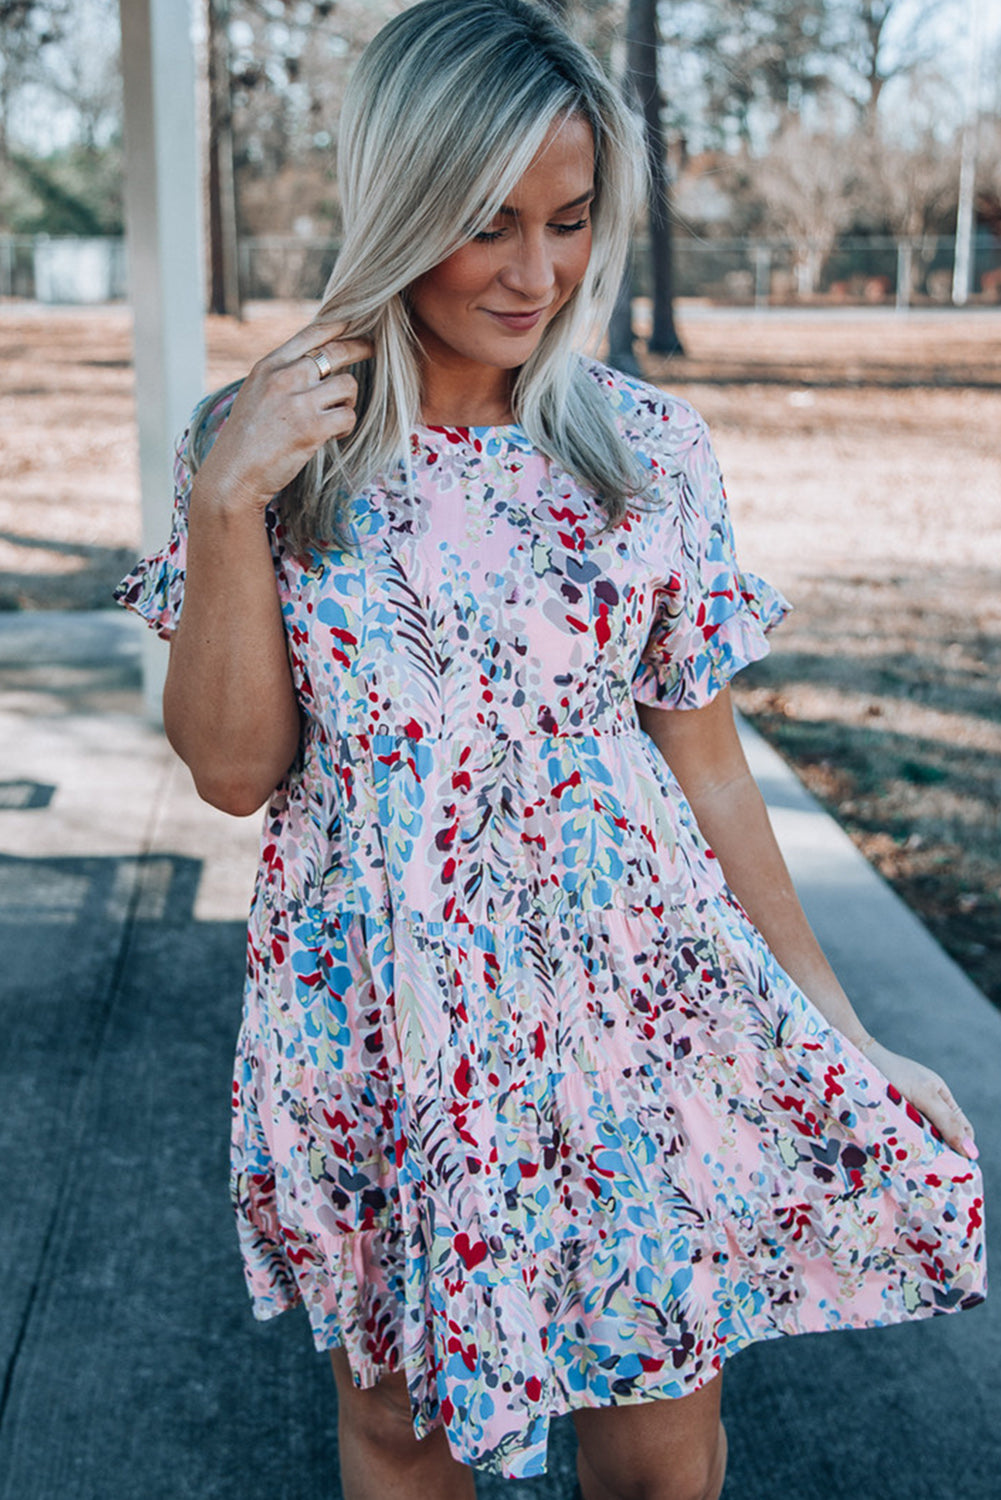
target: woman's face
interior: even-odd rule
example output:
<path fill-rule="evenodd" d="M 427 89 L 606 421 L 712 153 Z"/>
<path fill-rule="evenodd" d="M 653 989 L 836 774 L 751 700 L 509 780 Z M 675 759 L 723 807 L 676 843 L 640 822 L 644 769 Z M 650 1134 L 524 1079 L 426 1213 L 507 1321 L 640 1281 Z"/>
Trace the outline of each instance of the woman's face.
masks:
<path fill-rule="evenodd" d="M 567 302 L 585 274 L 591 250 L 590 204 L 594 193 L 594 139 L 589 124 L 576 115 L 551 132 L 490 226 L 416 281 L 409 290 L 413 321 L 425 356 L 432 365 L 457 369 L 472 364 L 507 371 L 521 366 L 535 350 L 547 325 Z"/>

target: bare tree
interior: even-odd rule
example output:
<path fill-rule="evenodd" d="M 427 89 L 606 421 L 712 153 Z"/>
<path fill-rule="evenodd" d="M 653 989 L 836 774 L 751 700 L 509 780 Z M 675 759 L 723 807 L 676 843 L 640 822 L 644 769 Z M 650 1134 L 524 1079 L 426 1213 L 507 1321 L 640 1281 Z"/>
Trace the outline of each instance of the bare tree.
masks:
<path fill-rule="evenodd" d="M 44 53 L 63 38 L 69 15 L 69 0 L 0 0 L 0 166 L 7 167 L 10 155 L 10 135 L 9 128 L 11 107 L 19 91 L 29 82 L 37 80 L 44 65 Z"/>
<path fill-rule="evenodd" d="M 869 216 L 874 223 L 895 236 L 898 248 L 897 304 L 907 305 L 935 256 L 939 235 L 949 229 L 955 218 L 959 172 L 958 140 L 943 140 L 930 128 L 921 137 L 905 145 L 887 140 L 883 134 L 866 131 L 863 138 L 867 146 L 861 177 L 870 201 Z"/>
<path fill-rule="evenodd" d="M 101 149 L 121 131 L 122 105 L 120 31 L 116 0 L 76 0 L 72 17 L 82 45 L 48 46 L 38 58 L 38 80 L 44 89 L 72 111 L 76 121 L 76 142 L 83 151 L 92 153 Z"/>
<path fill-rule="evenodd" d="M 790 119 L 771 147 L 767 157 L 747 163 L 748 176 L 761 205 L 763 227 L 791 241 L 794 251 L 798 294 L 810 295 L 816 291 L 822 268 L 839 235 L 852 223 L 861 201 L 861 175 L 854 159 L 855 151 L 831 131 L 810 132 L 798 120 Z"/>
<path fill-rule="evenodd" d="M 749 148 L 755 135 L 761 135 L 761 121 L 766 119 L 768 132 L 791 113 L 796 113 L 807 98 L 824 94 L 829 87 L 823 41 L 828 0 L 730 0 L 698 0 L 689 4 L 664 7 L 662 22 L 665 44 L 677 58 L 686 57 L 696 62 L 704 115 L 703 134 L 710 145 L 731 147 L 736 141 Z M 679 99 L 671 102 L 680 113 L 682 126 L 689 123 Z"/>
<path fill-rule="evenodd" d="M 299 163 L 320 152 L 332 162 L 341 103 L 347 80 L 362 49 L 383 24 L 414 0 L 303 0 L 294 6 L 283 0 L 229 0 L 235 148 L 237 173 L 274 175 L 290 163 Z"/>
<path fill-rule="evenodd" d="M 119 36 L 116 0 L 75 0 L 72 11 L 63 0 L 0 0 L 0 224 L 29 233 L 108 234 L 121 233 L 122 195 Z"/>
<path fill-rule="evenodd" d="M 892 80 L 910 74 L 931 60 L 935 53 L 934 29 L 927 24 L 935 12 L 941 10 L 946 0 L 921 0 L 916 11 L 909 6 L 906 36 L 894 44 L 893 24 L 905 10 L 907 0 L 828 0 L 828 17 L 825 32 L 825 49 L 831 61 L 831 77 L 843 80 L 843 89 L 855 104 L 864 123 L 871 129 L 875 128 L 884 87 Z"/>

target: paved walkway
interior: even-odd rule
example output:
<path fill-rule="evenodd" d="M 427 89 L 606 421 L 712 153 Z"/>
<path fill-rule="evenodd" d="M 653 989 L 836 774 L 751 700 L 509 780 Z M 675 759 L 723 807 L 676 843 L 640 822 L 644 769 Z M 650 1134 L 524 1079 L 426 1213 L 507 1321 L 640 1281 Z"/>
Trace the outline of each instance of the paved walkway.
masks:
<path fill-rule="evenodd" d="M 238 1015 L 245 911 L 254 864 L 257 819 L 231 820 L 200 803 L 160 735 L 140 721 L 135 623 L 120 615 L 0 615 L 0 1160 L 3 1164 L 0 1498 L 10 1500 L 336 1500 L 335 1411 L 330 1377 L 298 1314 L 255 1326 L 246 1305 L 226 1189 L 229 1066 Z M 725 1405 L 732 1454 L 727 1500 L 998 1500 L 1001 1470 L 1001 1297 L 967 1314 L 894 1329 L 782 1340 L 745 1351 L 727 1368 Z M 1001 1020 L 761 741 L 749 735 L 749 748 L 810 915 L 868 1026 L 887 1042 L 937 1064 L 975 1122 L 995 1204 L 1001 1130 L 996 1103 Z M 480 1482 L 480 1500 L 570 1500 L 573 1441 L 566 1421 L 555 1424 L 549 1476 L 525 1483 Z"/>

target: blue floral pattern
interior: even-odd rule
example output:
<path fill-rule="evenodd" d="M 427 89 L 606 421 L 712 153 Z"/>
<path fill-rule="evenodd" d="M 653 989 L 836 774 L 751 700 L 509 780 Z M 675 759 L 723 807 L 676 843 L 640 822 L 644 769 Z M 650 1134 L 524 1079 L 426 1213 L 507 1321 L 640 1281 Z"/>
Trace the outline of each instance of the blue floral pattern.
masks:
<path fill-rule="evenodd" d="M 743 1345 L 782 1334 L 889 1323 L 972 1306 L 985 1295 L 982 1180 L 790 982 L 731 894 L 671 772 L 637 722 L 636 701 L 680 710 L 704 705 L 742 666 L 766 653 L 765 633 L 788 607 L 774 589 L 738 569 L 719 470 L 703 423 L 687 404 L 598 365 L 589 367 L 650 474 L 654 496 L 611 529 L 593 496 L 534 448 L 520 427 L 417 430 L 406 469 L 353 500 L 353 549 L 289 553 L 278 514 L 268 513 L 276 575 L 303 724 L 300 755 L 265 815 L 234 1088 L 233 1193 L 253 1310 L 264 1319 L 304 1300 L 318 1348 L 344 1345 L 359 1384 L 405 1369 L 419 1435 L 443 1423 L 457 1459 L 511 1476 L 544 1472 L 549 1419 L 571 1408 L 677 1397 L 699 1388 Z M 173 536 L 119 586 L 120 600 L 169 637 L 182 609 L 190 473 L 180 444 Z"/>

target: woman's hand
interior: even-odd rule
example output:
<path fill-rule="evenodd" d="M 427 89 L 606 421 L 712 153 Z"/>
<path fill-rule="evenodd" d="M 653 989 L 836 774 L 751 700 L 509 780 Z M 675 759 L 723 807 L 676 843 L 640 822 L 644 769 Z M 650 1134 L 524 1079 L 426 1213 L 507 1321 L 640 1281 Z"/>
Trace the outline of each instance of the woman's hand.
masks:
<path fill-rule="evenodd" d="M 953 1148 L 972 1159 L 976 1159 L 978 1152 L 973 1139 L 973 1127 L 960 1109 L 943 1079 L 931 1069 L 911 1059 L 890 1050 L 872 1039 L 862 1049 L 864 1054 L 898 1091 L 930 1121 Z"/>
<path fill-rule="evenodd" d="M 367 340 L 343 337 L 344 324 L 319 317 L 256 363 L 244 381 L 214 444 L 198 472 L 197 487 L 201 495 L 210 494 L 216 504 L 263 512 L 269 501 L 291 481 L 325 442 L 348 435 L 354 427 L 357 383 L 346 367 L 372 356 L 372 344 Z M 311 353 L 330 363 L 331 373 L 323 376 Z"/>

